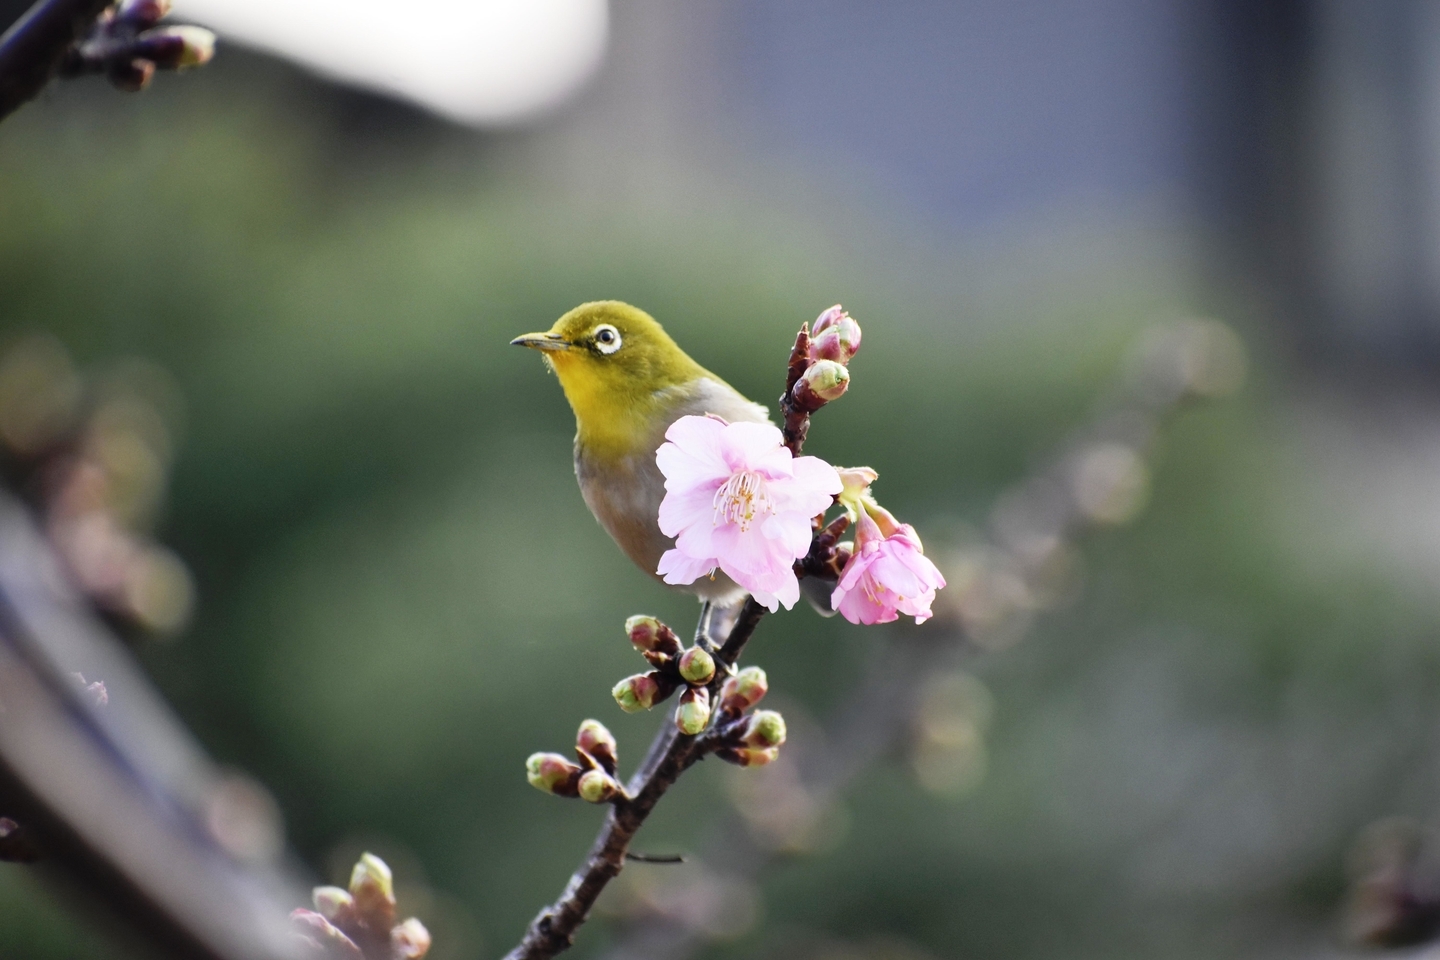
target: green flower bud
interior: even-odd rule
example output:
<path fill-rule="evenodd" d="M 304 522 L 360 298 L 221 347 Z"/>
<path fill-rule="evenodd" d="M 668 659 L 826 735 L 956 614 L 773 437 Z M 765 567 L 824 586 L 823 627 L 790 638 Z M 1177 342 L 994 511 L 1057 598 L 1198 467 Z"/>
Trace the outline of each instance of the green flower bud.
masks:
<path fill-rule="evenodd" d="M 429 951 L 431 944 L 431 936 L 423 924 L 417 918 L 411 917 L 392 929 L 390 935 L 392 956 L 399 960 L 421 960 Z"/>
<path fill-rule="evenodd" d="M 612 695 L 622 709 L 629 714 L 650 709 L 660 698 L 660 686 L 650 674 L 638 674 L 622 679 L 612 690 Z"/>
<path fill-rule="evenodd" d="M 688 688 L 681 698 L 680 704 L 675 717 L 676 725 L 681 732 L 688 735 L 696 735 L 703 731 L 708 723 L 711 712 L 709 692 L 705 687 Z"/>
<path fill-rule="evenodd" d="M 716 666 L 713 658 L 703 647 L 695 646 L 687 650 L 682 656 L 679 663 L 679 672 L 683 679 L 692 684 L 707 684 L 715 676 Z"/>
<path fill-rule="evenodd" d="M 682 646 L 674 631 L 656 618 L 643 615 L 636 615 L 627 619 L 625 627 L 632 644 L 642 651 L 667 656 L 674 656 L 680 653 Z"/>
<path fill-rule="evenodd" d="M 388 930 L 393 926 L 395 902 L 392 874 L 387 864 L 377 856 L 367 852 L 361 855 L 352 872 L 348 890 L 354 900 L 355 911 L 362 921 L 373 930 Z"/>
<path fill-rule="evenodd" d="M 795 399 L 806 409 L 815 409 L 827 402 L 839 399 L 848 389 L 850 377 L 846 366 L 831 360 L 817 360 L 810 365 L 792 390 Z"/>
<path fill-rule="evenodd" d="M 759 667 L 752 666 L 741 670 L 737 675 L 726 680 L 721 689 L 720 698 L 720 710 L 729 716 L 737 716 L 761 701 L 768 691 L 768 682 L 765 672 Z"/>
<path fill-rule="evenodd" d="M 333 886 L 319 886 L 312 889 L 312 900 L 316 911 L 327 920 L 333 921 L 345 914 L 353 913 L 355 906 L 355 900 L 347 890 Z"/>
<path fill-rule="evenodd" d="M 531 785 L 545 792 L 563 796 L 575 796 L 575 785 L 582 771 L 579 765 L 556 753 L 534 753 L 526 760 L 527 778 Z"/>
<path fill-rule="evenodd" d="M 766 749 L 778 747 L 785 742 L 787 733 L 785 722 L 781 714 L 773 710 L 757 711 L 748 718 L 741 740 L 745 747 L 755 749 Z"/>
<path fill-rule="evenodd" d="M 587 719 L 580 725 L 576 742 L 577 748 L 592 757 L 608 772 L 613 774 L 618 764 L 618 748 L 615 738 L 599 720 Z"/>
<path fill-rule="evenodd" d="M 726 761 L 744 767 L 751 767 L 767 765 L 777 759 L 779 751 L 777 747 L 762 749 L 738 748 L 722 748 L 716 751 L 717 756 Z"/>
<path fill-rule="evenodd" d="M 603 803 L 615 796 L 619 791 L 619 785 L 610 775 L 600 770 L 589 770 L 580 777 L 578 785 L 578 792 L 580 797 L 590 803 Z"/>

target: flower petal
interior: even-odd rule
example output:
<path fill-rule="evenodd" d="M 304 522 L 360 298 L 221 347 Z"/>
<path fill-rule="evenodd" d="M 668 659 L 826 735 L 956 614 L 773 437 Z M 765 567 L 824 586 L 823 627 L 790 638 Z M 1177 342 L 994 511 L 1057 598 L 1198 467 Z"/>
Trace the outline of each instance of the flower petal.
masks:
<path fill-rule="evenodd" d="M 709 574 L 717 564 L 713 559 L 699 559 L 688 556 L 675 548 L 665 552 L 660 559 L 656 572 L 666 583 L 680 585 L 689 584 Z"/>

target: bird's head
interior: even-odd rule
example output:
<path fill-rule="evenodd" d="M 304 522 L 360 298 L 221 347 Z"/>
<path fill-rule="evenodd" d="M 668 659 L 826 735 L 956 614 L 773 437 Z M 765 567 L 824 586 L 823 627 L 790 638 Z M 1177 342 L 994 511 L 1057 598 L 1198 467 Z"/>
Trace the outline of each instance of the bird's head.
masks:
<path fill-rule="evenodd" d="M 560 317 L 549 331 L 524 335 L 511 340 L 512 344 L 539 350 L 556 375 L 576 416 L 582 437 L 616 439 L 640 434 L 664 403 L 667 390 L 711 375 L 690 358 L 649 314 L 621 301 L 598 301 L 580 305 Z"/>

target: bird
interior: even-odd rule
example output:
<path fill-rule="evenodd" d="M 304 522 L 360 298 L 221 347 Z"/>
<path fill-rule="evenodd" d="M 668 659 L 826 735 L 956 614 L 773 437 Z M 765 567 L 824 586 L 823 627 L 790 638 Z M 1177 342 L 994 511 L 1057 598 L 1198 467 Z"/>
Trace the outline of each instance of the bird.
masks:
<path fill-rule="evenodd" d="M 771 423 L 769 412 L 692 359 L 648 312 L 618 300 L 583 303 L 561 316 L 548 331 L 517 336 L 510 343 L 538 351 L 557 378 L 577 420 L 573 465 L 582 495 L 594 517 L 632 561 L 654 579 L 661 555 L 675 544 L 659 530 L 658 515 L 666 484 L 655 455 L 670 425 L 683 416 L 713 414 L 731 422 Z M 722 610 L 743 601 L 746 591 L 718 569 L 712 575 L 679 587 Z"/>

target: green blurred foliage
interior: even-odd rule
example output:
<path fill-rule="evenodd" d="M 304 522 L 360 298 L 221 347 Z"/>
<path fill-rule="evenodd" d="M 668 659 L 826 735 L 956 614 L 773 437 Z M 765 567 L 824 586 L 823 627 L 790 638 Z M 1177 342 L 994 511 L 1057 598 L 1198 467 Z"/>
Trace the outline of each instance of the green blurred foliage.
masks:
<path fill-rule="evenodd" d="M 696 609 L 628 566 L 586 512 L 570 473 L 570 412 L 536 357 L 505 345 L 585 299 L 625 298 L 655 313 L 693 354 L 755 398 L 773 397 L 796 325 L 839 299 L 866 325 L 852 392 L 815 422 L 810 452 L 880 470 L 879 495 L 941 548 L 949 530 L 982 527 L 993 499 L 1087 417 L 1146 323 L 1199 308 L 1246 314 L 1245 301 L 1205 289 L 1157 243 L 1078 235 L 992 252 L 837 238 L 865 223 L 774 206 L 766 196 L 664 197 L 646 206 L 620 192 L 579 197 L 527 170 L 544 137 L 469 135 L 340 94 L 252 58 L 235 56 L 131 99 L 89 82 L 58 88 L 0 128 L 0 302 L 6 331 L 51 330 L 87 365 L 140 354 L 172 371 L 187 402 L 185 437 L 161 534 L 194 568 L 201 602 L 189 632 L 142 655 L 159 684 L 212 752 L 264 780 L 284 807 L 291 842 L 317 875 L 333 882 L 362 844 L 392 859 L 400 890 L 436 933 L 436 957 L 499 955 L 559 889 L 599 824 L 600 810 L 539 795 L 525 784 L 521 763 L 533 749 L 565 749 L 585 715 L 613 726 L 626 766 L 640 755 L 659 717 L 623 717 L 608 698 L 611 683 L 640 666 L 620 632 L 625 615 L 643 610 L 687 629 Z M 1086 542 L 1083 598 L 1043 618 L 1025 643 L 974 663 L 998 701 L 986 782 L 962 801 L 925 794 L 897 761 L 872 770 L 847 802 L 849 830 L 827 851 L 781 864 L 766 880 L 762 924 L 716 956 L 784 955 L 793 939 L 896 937 L 939 956 L 1238 956 L 1328 937 L 1346 842 L 1365 821 L 1396 810 L 1428 814 L 1436 770 L 1431 732 L 1440 689 L 1434 615 L 1345 552 L 1342 519 L 1320 511 L 1279 416 L 1287 384 L 1262 354 L 1244 396 L 1184 412 L 1164 433 L 1150 509 L 1137 525 Z M 862 669 L 873 635 L 801 610 L 765 621 L 752 654 L 796 709 L 826 716 Z M 7 957 L 106 957 L 106 943 L 17 866 L 0 866 L 0 942 Z M 644 832 L 645 850 L 691 849 L 723 808 L 722 773 L 706 765 L 685 778 Z M 580 956 L 608 940 L 600 920 L 581 936 Z"/>

